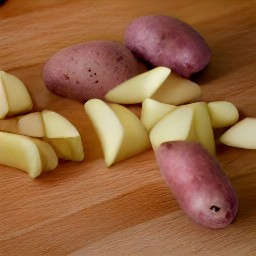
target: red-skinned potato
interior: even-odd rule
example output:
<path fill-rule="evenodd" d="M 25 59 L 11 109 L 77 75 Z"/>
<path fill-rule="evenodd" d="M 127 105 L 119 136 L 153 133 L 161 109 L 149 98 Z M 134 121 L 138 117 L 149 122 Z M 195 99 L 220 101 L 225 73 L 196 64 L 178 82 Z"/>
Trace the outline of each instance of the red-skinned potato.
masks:
<path fill-rule="evenodd" d="M 126 46 L 138 57 L 149 63 L 154 67 L 159 66 L 164 66 L 169 68 L 184 77 L 190 77 L 191 75 L 200 71 L 206 67 L 210 61 L 211 57 L 211 50 L 201 35 L 189 25 L 178 19 L 173 17 L 161 15 L 150 15 L 141 17 L 135 20 L 128 25 L 125 31 L 124 40 Z"/>
<path fill-rule="evenodd" d="M 71 98 L 84 102 L 89 99 L 96 98 L 103 99 L 104 95 L 115 86 L 132 77 L 146 71 L 145 66 L 137 60 L 130 50 L 120 43 L 113 41 L 105 41 L 93 41 L 82 43 L 65 48 L 55 53 L 47 62 L 44 67 L 43 74 L 44 82 L 48 89 L 60 96 Z"/>
<path fill-rule="evenodd" d="M 204 226 L 215 229 L 219 228 L 223 228 L 229 225 L 234 219 L 237 213 L 238 205 L 236 194 L 229 180 L 221 168 L 218 162 L 205 150 L 201 144 L 197 142 L 179 141 L 167 142 L 160 145 L 155 151 L 156 158 L 162 175 L 181 207 L 188 216 L 198 223 Z"/>

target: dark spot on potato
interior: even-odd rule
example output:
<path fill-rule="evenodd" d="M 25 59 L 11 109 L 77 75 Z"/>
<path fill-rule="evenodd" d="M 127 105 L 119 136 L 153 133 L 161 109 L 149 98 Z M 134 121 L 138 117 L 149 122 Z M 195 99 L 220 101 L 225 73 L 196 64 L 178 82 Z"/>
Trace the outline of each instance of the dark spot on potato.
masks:
<path fill-rule="evenodd" d="M 97 80 L 92 84 L 96 84 L 100 81 Z"/>
<path fill-rule="evenodd" d="M 88 69 L 88 72 L 91 72 L 91 69 Z"/>
<path fill-rule="evenodd" d="M 65 80 L 69 80 L 69 78 L 68 74 L 63 74 Z"/>
<path fill-rule="evenodd" d="M 216 212 L 220 211 L 221 208 L 217 206 L 214 205 L 210 207 L 210 210 L 214 210 Z"/>
<path fill-rule="evenodd" d="M 76 84 L 79 84 L 79 81 L 76 80 Z"/>
<path fill-rule="evenodd" d="M 120 61 L 124 59 L 122 58 L 124 57 L 120 56 L 116 59 L 118 63 L 119 61 L 120 63 Z"/>

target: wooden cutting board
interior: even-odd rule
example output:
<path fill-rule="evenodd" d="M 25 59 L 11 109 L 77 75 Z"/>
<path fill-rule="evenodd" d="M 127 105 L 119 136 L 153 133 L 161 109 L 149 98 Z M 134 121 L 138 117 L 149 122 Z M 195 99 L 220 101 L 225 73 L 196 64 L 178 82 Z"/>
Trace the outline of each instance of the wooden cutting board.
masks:
<path fill-rule="evenodd" d="M 76 43 L 97 39 L 116 40 L 122 42 L 124 30 L 128 23 L 139 16 L 151 14 L 162 14 L 175 16 L 190 24 L 203 35 L 213 51 L 213 57 L 209 67 L 196 78 L 196 82 L 202 86 L 203 93 L 202 100 L 208 101 L 219 100 L 227 100 L 233 102 L 238 108 L 241 116 L 256 116 L 256 17 L 256 2 L 252 0 L 241 1 L 235 0 L 194 0 L 169 1 L 165 0 L 122 0 L 118 1 L 94 0 L 79 0 L 75 1 L 61 0 L 8 0 L 0 8 L 0 68 L 17 76 L 25 82 L 34 101 L 34 110 L 50 109 L 58 112 L 68 118 L 78 129 L 83 139 L 85 158 L 82 163 L 61 162 L 55 170 L 32 180 L 22 171 L 0 166 L 0 255 L 16 256 L 61 255 L 126 255 L 160 255 L 203 255 L 256 255 L 256 151 L 232 148 L 221 145 L 217 145 L 218 157 L 237 192 L 239 203 L 239 212 L 235 222 L 225 229 L 215 230 L 204 228 L 191 221 L 180 209 L 159 173 L 152 150 L 148 151 L 108 168 L 104 164 L 100 144 L 80 102 L 55 96 L 45 88 L 42 79 L 42 70 L 45 62 L 53 53 L 62 48 Z M 139 111 L 140 105 L 133 108 Z"/>

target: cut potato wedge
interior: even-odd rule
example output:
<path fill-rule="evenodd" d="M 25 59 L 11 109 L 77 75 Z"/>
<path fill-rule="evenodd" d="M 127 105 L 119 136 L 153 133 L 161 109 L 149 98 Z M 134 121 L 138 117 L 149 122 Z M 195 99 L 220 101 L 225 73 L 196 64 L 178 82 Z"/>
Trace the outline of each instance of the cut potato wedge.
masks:
<path fill-rule="evenodd" d="M 187 106 L 191 108 L 193 110 L 194 114 L 193 118 L 194 128 L 196 133 L 196 137 L 199 142 L 211 153 L 209 154 L 215 155 L 216 151 L 215 146 L 215 142 L 214 135 L 208 108 L 207 103 L 203 102 L 194 102 L 196 103 L 187 104 Z"/>
<path fill-rule="evenodd" d="M 7 116 L 11 116 L 19 114 L 25 113 L 31 110 L 33 106 L 33 103 L 29 93 L 26 87 L 22 81 L 16 77 L 6 72 L 2 71 L 0 71 L 0 110 L 1 108 L 0 114 L 0 118 L 4 118 Z"/>
<path fill-rule="evenodd" d="M 201 88 L 195 83 L 176 74 L 172 72 L 164 82 L 159 88 L 151 97 L 151 98 L 164 103 L 175 105 L 179 105 L 183 104 L 188 103 L 197 98 L 201 95 Z"/>
<path fill-rule="evenodd" d="M 115 87 L 111 90 L 105 95 L 105 99 L 110 102 L 122 104 L 132 104 L 141 103 L 145 99 L 151 97 L 154 93 L 161 85 L 164 82 L 171 72 L 170 68 L 162 67 L 157 67 L 153 69 L 138 75 L 126 81 Z"/>
<path fill-rule="evenodd" d="M 226 101 L 214 101 L 208 103 L 208 107 L 210 115 L 211 123 L 213 128 L 221 128 L 230 126 L 234 124 L 238 121 L 239 117 L 239 113 L 235 105 L 230 102 Z"/>
<path fill-rule="evenodd" d="M 158 101 L 151 99 L 145 99 L 142 103 L 141 118 L 140 116 L 141 121 L 147 130 L 148 131 L 150 131 L 153 126 L 163 117 L 168 113 L 176 108 L 176 106 L 168 104 L 162 103 Z"/>
<path fill-rule="evenodd" d="M 51 144 L 57 153 L 58 157 L 67 160 L 78 161 L 82 161 L 84 158 L 84 154 L 82 142 L 79 132 L 76 128 L 71 122 L 61 115 L 53 111 L 47 110 L 43 110 L 42 113 L 44 124 L 46 136 L 46 140 Z"/>
<path fill-rule="evenodd" d="M 252 117 L 247 117 L 230 127 L 226 132 L 221 135 L 220 140 L 223 144 L 225 144 L 229 146 L 247 149 L 256 149 L 256 132 L 255 134 L 256 128 L 256 118 Z"/>
<path fill-rule="evenodd" d="M 175 109 L 165 116 L 151 129 L 150 134 L 150 140 L 153 148 L 157 147 L 161 144 L 165 142 L 172 141 L 186 141 L 195 140 L 195 132 L 193 124 L 193 120 L 194 114 L 192 108 L 185 106 L 180 106 Z"/>
<path fill-rule="evenodd" d="M 84 106 L 85 110 L 89 117 L 96 131 L 101 143 L 104 156 L 105 162 L 108 167 L 115 163 L 140 153 L 151 147 L 147 132 L 143 125 L 139 119 L 135 114 L 125 107 L 117 104 L 108 104 L 101 100 L 97 99 L 93 99 L 86 102 Z"/>
<path fill-rule="evenodd" d="M 31 139 L 36 145 L 39 151 L 42 164 L 42 170 L 45 171 L 50 171 L 56 168 L 58 164 L 58 158 L 56 154 L 56 153 L 51 145 L 45 141 L 39 139 L 33 138 L 31 138 Z"/>
<path fill-rule="evenodd" d="M 0 145 L 1 143 L 0 152 L 0 164 L 8 166 L 22 170 L 28 173 L 31 178 L 35 178 L 39 176 L 43 170 L 43 166 L 39 150 L 36 144 L 28 137 L 21 135 L 13 134 L 5 132 L 0 132 Z"/>

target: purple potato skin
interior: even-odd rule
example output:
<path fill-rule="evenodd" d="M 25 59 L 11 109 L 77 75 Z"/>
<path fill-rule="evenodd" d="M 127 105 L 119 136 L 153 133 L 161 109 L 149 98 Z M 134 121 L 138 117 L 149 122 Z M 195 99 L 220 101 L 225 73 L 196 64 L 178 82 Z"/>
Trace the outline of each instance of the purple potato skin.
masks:
<path fill-rule="evenodd" d="M 161 144 L 155 151 L 156 158 L 162 175 L 184 212 L 195 221 L 203 226 L 215 229 L 227 227 L 234 219 L 237 214 L 238 208 L 238 203 L 235 191 L 232 186 L 229 180 L 223 171 L 216 159 L 215 160 L 199 142 L 174 141 Z"/>
<path fill-rule="evenodd" d="M 47 88 L 57 95 L 78 100 L 84 102 L 90 99 L 95 98 L 103 99 L 106 93 L 117 85 L 126 80 L 141 73 L 146 71 L 146 67 L 136 59 L 132 52 L 121 43 L 113 41 L 90 41 L 65 48 L 55 53 L 47 62 L 44 66 L 43 75 L 44 82 Z"/>
<path fill-rule="evenodd" d="M 173 17 L 160 15 L 151 15 L 138 18 L 128 25 L 125 31 L 124 40 L 124 44 L 138 57 L 149 63 L 154 67 L 159 66 L 164 66 L 171 69 L 180 75 L 186 78 L 204 69 L 209 64 L 211 57 L 211 50 L 201 35 L 189 25 L 178 19 Z"/>

